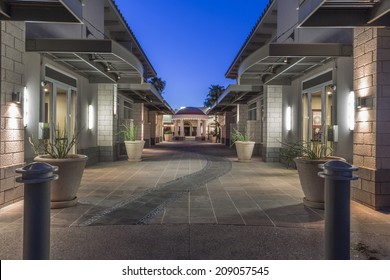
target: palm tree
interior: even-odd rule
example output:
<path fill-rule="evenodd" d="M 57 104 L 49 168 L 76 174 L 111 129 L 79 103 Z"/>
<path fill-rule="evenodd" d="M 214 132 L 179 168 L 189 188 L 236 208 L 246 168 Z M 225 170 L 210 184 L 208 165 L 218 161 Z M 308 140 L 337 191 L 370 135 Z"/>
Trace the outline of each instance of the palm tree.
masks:
<path fill-rule="evenodd" d="M 164 91 L 166 85 L 166 81 L 163 80 L 159 77 L 153 77 L 149 79 L 149 83 L 151 83 L 161 95 L 165 92 Z"/>
<path fill-rule="evenodd" d="M 224 86 L 216 85 L 211 85 L 209 88 L 209 92 L 204 102 L 204 106 L 207 107 L 211 107 L 218 99 L 222 94 L 225 89 Z"/>

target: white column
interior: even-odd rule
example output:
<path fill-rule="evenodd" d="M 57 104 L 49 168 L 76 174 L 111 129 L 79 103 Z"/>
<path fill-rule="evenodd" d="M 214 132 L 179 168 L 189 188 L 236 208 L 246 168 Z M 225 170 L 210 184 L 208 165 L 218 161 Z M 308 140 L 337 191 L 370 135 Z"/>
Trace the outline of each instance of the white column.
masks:
<path fill-rule="evenodd" d="M 200 129 L 201 131 L 201 124 L 200 126 L 201 120 L 198 119 L 197 122 L 197 132 L 196 136 L 199 137 L 201 136 Z"/>
<path fill-rule="evenodd" d="M 185 136 L 184 129 L 184 121 L 182 118 L 180 121 L 180 136 L 184 136 L 183 137 Z"/>
<path fill-rule="evenodd" d="M 178 133 L 178 120 L 175 120 L 174 123 L 174 131 L 175 135 L 174 133 L 175 137 L 179 136 Z"/>

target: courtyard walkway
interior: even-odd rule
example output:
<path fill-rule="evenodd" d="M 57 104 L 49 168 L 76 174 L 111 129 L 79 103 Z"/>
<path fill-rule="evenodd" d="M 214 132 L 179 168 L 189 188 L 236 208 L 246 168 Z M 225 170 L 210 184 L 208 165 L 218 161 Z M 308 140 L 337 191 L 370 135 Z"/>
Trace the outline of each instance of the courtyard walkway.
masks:
<path fill-rule="evenodd" d="M 238 163 L 234 150 L 220 144 L 192 142 L 182 142 L 162 143 L 144 151 L 142 162 L 133 163 L 125 160 L 109 163 L 100 163 L 86 169 L 78 195 L 79 201 L 75 207 L 51 210 L 52 259 L 323 259 L 324 211 L 305 207 L 302 202 L 303 195 L 296 170 L 288 169 L 278 163 L 265 163 L 256 157 L 249 163 Z M 355 259 L 365 259 L 369 258 L 390 259 L 390 213 L 374 211 L 357 203 L 351 202 L 351 256 Z M 19 202 L 0 210 L 0 259 L 20 259 L 22 246 L 23 202 Z"/>

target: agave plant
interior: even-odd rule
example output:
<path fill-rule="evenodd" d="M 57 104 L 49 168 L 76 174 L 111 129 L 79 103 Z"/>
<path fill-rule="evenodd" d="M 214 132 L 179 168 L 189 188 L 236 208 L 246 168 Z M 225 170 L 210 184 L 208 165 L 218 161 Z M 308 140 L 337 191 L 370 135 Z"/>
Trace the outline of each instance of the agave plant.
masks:
<path fill-rule="evenodd" d="M 38 140 L 34 140 L 32 136 L 29 137 L 29 141 L 35 154 L 38 155 L 48 155 L 53 158 L 66 158 L 72 149 L 75 144 L 76 146 L 78 139 L 79 133 L 75 132 L 70 136 L 66 128 L 63 129 L 58 126 L 52 125 L 54 134 L 54 137 L 48 139 Z"/>
<path fill-rule="evenodd" d="M 132 123 L 127 124 L 125 123 L 120 126 L 123 128 L 123 129 L 119 131 L 119 134 L 123 135 L 125 141 L 135 141 L 136 139 L 137 131 L 137 127 Z"/>
<path fill-rule="evenodd" d="M 246 131 L 242 133 L 237 130 L 238 129 L 233 129 L 233 132 L 231 136 L 232 138 L 232 146 L 236 141 L 247 142 L 251 141 L 253 140 L 253 136 Z"/>
<path fill-rule="evenodd" d="M 317 160 L 322 159 L 328 157 L 333 153 L 333 149 L 325 144 L 318 141 L 313 141 L 309 142 L 303 141 L 299 141 L 294 143 L 290 143 L 282 142 L 282 147 L 280 150 L 280 155 L 282 160 L 286 161 L 287 167 L 292 162 L 295 157 L 306 157 L 312 160 Z"/>

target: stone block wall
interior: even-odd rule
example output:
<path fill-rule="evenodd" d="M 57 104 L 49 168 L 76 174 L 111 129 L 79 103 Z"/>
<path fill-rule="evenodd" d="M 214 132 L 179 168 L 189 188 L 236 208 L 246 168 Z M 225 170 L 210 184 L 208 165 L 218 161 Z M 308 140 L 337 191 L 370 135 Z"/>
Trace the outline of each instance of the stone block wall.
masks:
<path fill-rule="evenodd" d="M 115 133 L 114 128 L 114 116 L 113 111 L 114 107 L 114 93 L 115 89 L 114 85 L 110 84 L 98 84 L 98 110 L 97 114 L 98 118 L 98 135 L 99 157 L 99 161 L 107 162 L 114 161 L 116 153 L 115 148 L 116 146 L 114 142 L 115 137 L 114 136 Z"/>
<path fill-rule="evenodd" d="M 24 144 L 23 105 L 12 102 L 12 92 L 20 92 L 22 97 L 24 86 L 24 56 L 25 40 L 24 36 L 25 24 L 20 22 L 0 21 L 1 29 L 1 45 L 0 43 L 1 54 L 0 59 L 1 71 L 0 94 L 1 92 L 0 105 L 0 208 L 19 200 L 23 197 L 23 185 L 15 182 L 15 169 L 21 167 L 24 163 Z"/>
<path fill-rule="evenodd" d="M 247 123 L 247 130 L 249 134 L 253 137 L 253 141 L 255 141 L 255 145 L 253 153 L 253 155 L 259 155 L 261 154 L 260 147 L 260 140 L 261 134 L 260 136 L 261 130 L 261 121 L 255 120 L 248 120 Z"/>
<path fill-rule="evenodd" d="M 237 130 L 242 133 L 243 133 L 247 130 L 248 112 L 248 105 L 246 104 L 238 104 L 237 107 Z"/>
<path fill-rule="evenodd" d="M 356 110 L 356 120 L 354 132 L 353 161 L 354 165 L 359 167 L 358 175 L 360 179 L 352 182 L 352 197 L 353 199 L 373 208 L 378 209 L 390 207 L 390 129 L 390 28 L 356 28 L 354 31 L 354 89 L 356 97 L 367 98 L 373 103 L 371 107 Z"/>
<path fill-rule="evenodd" d="M 269 162 L 279 162 L 280 158 L 279 155 L 279 151 L 281 146 L 280 142 L 282 141 L 282 102 L 283 86 L 265 86 L 264 89 L 264 115 L 265 117 L 263 129 L 263 136 L 264 142 L 262 148 L 262 156 L 264 161 Z"/>

